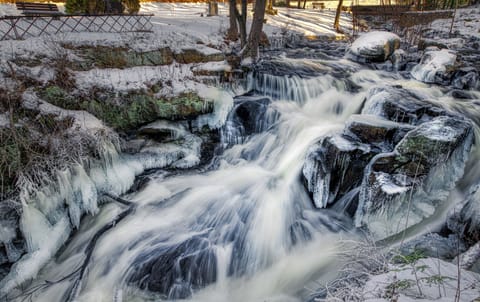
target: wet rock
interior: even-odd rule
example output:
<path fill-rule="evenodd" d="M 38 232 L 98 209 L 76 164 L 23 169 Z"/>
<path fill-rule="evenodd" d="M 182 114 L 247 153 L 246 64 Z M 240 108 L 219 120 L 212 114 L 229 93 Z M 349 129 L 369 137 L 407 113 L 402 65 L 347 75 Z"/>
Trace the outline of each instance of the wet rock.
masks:
<path fill-rule="evenodd" d="M 253 134 L 262 132 L 268 129 L 278 117 L 278 113 L 273 109 L 269 107 L 271 100 L 265 97 L 253 97 L 246 95 L 235 98 L 234 108 L 230 111 L 225 124 L 222 130 L 222 137 L 225 144 L 234 144 L 241 143 L 249 136 Z"/>
<path fill-rule="evenodd" d="M 448 214 L 446 224 L 448 231 L 461 237 L 461 238 L 469 247 L 480 240 L 480 184 L 471 188 L 465 199 L 454 207 Z"/>
<path fill-rule="evenodd" d="M 183 299 L 187 298 L 192 294 L 193 290 L 204 287 L 216 281 L 217 277 L 217 262 L 214 249 L 208 240 L 198 236 L 189 239 L 178 244 L 170 245 L 167 242 L 156 249 L 144 252 L 137 257 L 131 270 L 131 274 L 128 278 L 128 282 L 135 284 L 142 289 L 160 293 L 171 299 Z"/>
<path fill-rule="evenodd" d="M 324 208 L 333 203 L 353 189 L 360 185 L 364 169 L 368 162 L 376 154 L 371 149 L 369 145 L 363 143 L 353 138 L 343 135 L 337 135 L 324 138 L 312 146 L 308 150 L 305 162 L 302 171 L 303 179 L 308 192 L 312 195 L 314 203 L 317 208 Z"/>
<path fill-rule="evenodd" d="M 463 173 L 463 169 L 473 140 L 473 125 L 465 119 L 445 116 L 441 116 L 422 124 L 406 134 L 391 153 L 382 153 L 374 157 L 367 168 L 361 188 L 359 205 L 355 218 L 357 226 L 367 226 L 376 239 L 382 239 L 398 233 L 407 228 L 420 222 L 434 213 L 438 205 L 445 200 L 449 192 Z"/>
<path fill-rule="evenodd" d="M 407 55 L 404 50 L 400 49 L 396 49 L 391 56 L 390 59 L 393 65 L 393 69 L 396 71 L 400 71 L 405 70 L 405 69 L 407 65 Z"/>
<path fill-rule="evenodd" d="M 385 62 L 394 52 L 400 45 L 400 38 L 396 35 L 390 32 L 374 31 L 362 35 L 352 43 L 347 53 L 347 57 L 352 60 L 360 63 L 381 62 Z"/>
<path fill-rule="evenodd" d="M 406 133 L 414 128 L 414 126 L 390 121 L 386 120 L 374 115 L 363 114 L 361 115 L 352 115 L 347 122 L 346 130 L 353 134 L 363 143 L 373 145 L 385 152 L 392 151 L 394 146 L 404 137 Z"/>
<path fill-rule="evenodd" d="M 474 272 L 479 273 L 480 271 L 480 241 L 474 245 L 470 247 L 467 251 L 457 256 L 452 262 L 454 263 L 458 263 L 461 268 L 473 271 Z"/>
<path fill-rule="evenodd" d="M 477 70 L 473 67 L 465 67 L 458 69 L 453 76 L 452 83 L 453 86 L 458 89 L 472 89 L 476 87 L 477 87 L 479 75 Z"/>
<path fill-rule="evenodd" d="M 454 98 L 465 100 L 472 100 L 476 99 L 477 96 L 471 92 L 470 91 L 462 90 L 453 90 L 448 93 L 450 95 Z"/>
<path fill-rule="evenodd" d="M 20 204 L 11 200 L 5 200 L 0 203 L 0 279 L 4 277 L 9 272 L 11 267 L 26 251 L 23 238 L 21 234 L 19 222 L 21 213 L 21 208 Z"/>
<path fill-rule="evenodd" d="M 420 63 L 412 69 L 411 73 L 412 77 L 419 81 L 427 83 L 433 83 L 441 85 L 449 85 L 456 70 L 456 64 L 457 56 L 456 52 L 445 49 L 440 50 L 429 50 L 425 51 Z"/>
<path fill-rule="evenodd" d="M 362 114 L 376 115 L 395 122 L 417 125 L 423 122 L 428 121 L 435 117 L 442 115 L 450 115 L 445 110 L 420 99 L 409 91 L 401 87 L 387 86 L 383 87 L 375 87 L 370 89 L 367 94 L 366 101 L 362 110 Z"/>

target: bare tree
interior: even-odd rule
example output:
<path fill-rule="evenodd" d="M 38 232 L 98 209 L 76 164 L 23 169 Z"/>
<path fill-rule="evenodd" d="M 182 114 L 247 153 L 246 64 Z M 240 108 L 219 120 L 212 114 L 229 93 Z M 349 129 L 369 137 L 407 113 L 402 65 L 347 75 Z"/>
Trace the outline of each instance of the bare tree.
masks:
<path fill-rule="evenodd" d="M 252 24 L 247 43 L 245 49 L 243 49 L 242 55 L 244 58 L 249 57 L 256 58 L 258 55 L 258 48 L 260 43 L 262 32 L 265 15 L 266 3 L 267 0 L 256 0 L 255 4 Z"/>
<path fill-rule="evenodd" d="M 228 32 L 228 39 L 235 41 L 238 39 L 238 34 L 239 36 L 237 21 L 236 14 L 235 9 L 236 11 L 236 0 L 229 0 L 229 16 L 230 26 Z"/>
<path fill-rule="evenodd" d="M 247 39 L 246 29 L 247 11 L 247 0 L 242 0 L 241 5 L 241 14 L 238 9 L 236 0 L 229 0 L 230 22 L 230 27 L 228 31 L 229 35 L 234 37 L 238 36 L 238 31 L 240 35 L 241 45 L 242 49 L 246 45 Z M 236 40 L 235 38 L 231 40 Z"/>
<path fill-rule="evenodd" d="M 336 12 L 334 23 L 334 27 L 337 32 L 340 32 L 340 28 L 339 24 L 340 16 L 343 4 L 343 0 L 339 0 Z"/>

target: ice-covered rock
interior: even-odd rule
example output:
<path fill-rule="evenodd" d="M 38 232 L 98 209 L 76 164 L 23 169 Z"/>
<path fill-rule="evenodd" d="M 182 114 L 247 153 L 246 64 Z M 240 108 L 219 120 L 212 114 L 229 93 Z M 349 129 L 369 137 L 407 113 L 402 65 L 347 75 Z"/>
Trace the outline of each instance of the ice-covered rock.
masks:
<path fill-rule="evenodd" d="M 423 122 L 428 121 L 435 117 L 442 115 L 450 115 L 447 111 L 424 100 L 421 100 L 410 91 L 401 87 L 387 86 L 378 86 L 370 89 L 367 94 L 365 103 L 361 113 L 364 114 L 376 115 L 395 122 L 401 123 L 405 123 L 413 125 L 417 125 Z"/>
<path fill-rule="evenodd" d="M 434 83 L 442 85 L 446 85 L 450 84 L 453 75 L 455 71 L 455 64 L 457 59 L 457 55 L 455 51 L 444 49 L 440 50 L 426 50 L 419 64 L 412 69 L 411 73 L 412 77 L 419 81 L 427 83 Z"/>
<path fill-rule="evenodd" d="M 452 83 L 453 86 L 458 89 L 469 89 L 477 87 L 479 80 L 479 75 L 477 70 L 473 67 L 464 67 L 458 69 L 453 76 Z"/>
<path fill-rule="evenodd" d="M 371 149 L 369 145 L 363 143 L 358 140 L 342 135 L 337 135 L 324 138 L 309 148 L 303 168 L 303 178 L 307 189 L 312 195 L 314 203 L 317 208 L 324 208 L 333 203 L 353 189 L 357 187 L 361 182 L 364 168 L 375 154 Z"/>
<path fill-rule="evenodd" d="M 372 31 L 374 32 L 365 33 L 353 42 L 347 53 L 347 57 L 355 61 L 363 63 L 376 62 L 385 62 L 394 52 L 400 45 L 400 38 L 395 34 L 389 32 L 377 31 Z"/>
<path fill-rule="evenodd" d="M 360 185 L 365 168 L 372 157 L 380 152 L 387 152 L 392 151 L 394 147 L 403 137 L 406 133 L 415 127 L 409 125 L 393 122 L 374 115 L 352 115 L 349 119 L 343 134 L 331 136 L 322 139 L 308 149 L 303 171 L 303 177 L 307 189 L 312 195 L 314 203 L 319 209 L 334 203 Z"/>
<path fill-rule="evenodd" d="M 366 169 L 360 192 L 359 203 L 355 217 L 356 226 L 367 226 L 376 239 L 382 239 L 398 233 L 432 215 L 436 209 L 446 198 L 458 179 L 462 174 L 473 140 L 473 126 L 468 120 L 457 117 L 441 116 L 422 124 L 406 134 L 395 148 L 394 152 L 379 154 L 373 158 Z"/>
<path fill-rule="evenodd" d="M 398 123 L 393 121 L 387 120 L 375 115 L 362 114 L 360 115 L 352 115 L 347 122 L 347 131 L 355 135 L 362 143 L 373 145 L 385 152 L 392 151 L 394 146 L 404 137 L 406 133 L 414 128 L 414 126 L 403 123 Z"/>

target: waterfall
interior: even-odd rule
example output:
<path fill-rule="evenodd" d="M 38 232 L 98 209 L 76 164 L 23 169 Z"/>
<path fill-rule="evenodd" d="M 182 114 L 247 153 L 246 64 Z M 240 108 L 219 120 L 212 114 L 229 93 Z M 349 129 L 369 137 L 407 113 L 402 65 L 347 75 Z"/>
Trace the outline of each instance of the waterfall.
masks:
<path fill-rule="evenodd" d="M 188 170 L 199 163 L 201 139 L 183 127 L 161 124 L 182 138 L 183 145 L 167 144 L 153 145 L 134 155 L 119 154 L 116 150 L 100 163 L 74 167 L 70 170 L 59 172 L 58 181 L 37 193 L 35 207 L 26 206 L 23 226 L 28 238 L 29 250 L 37 260 L 16 266 L 16 274 L 2 283 L 3 289 L 12 300 L 30 295 L 34 301 L 52 301 L 68 295 L 78 283 L 76 301 L 143 301 L 188 299 L 192 301 L 302 301 L 311 293 L 304 289 L 305 284 L 318 279 L 328 280 L 337 276 L 335 266 L 342 264 L 339 255 L 344 240 L 362 240 L 362 235 L 356 231 L 352 217 L 343 211 L 358 192 L 358 188 L 343 198 L 337 207 L 328 208 L 324 193 L 318 192 L 316 200 L 322 209 L 316 208 L 300 177 L 309 148 L 322 139 L 341 133 L 349 117 L 360 112 L 368 89 L 373 86 L 402 85 L 406 87 L 412 82 L 397 76 L 383 76 L 382 71 L 362 70 L 355 64 L 340 60 L 328 63 L 284 59 L 286 67 L 295 68 L 296 64 L 302 64 L 302 73 L 263 69 L 249 75 L 247 94 L 232 99 L 230 92 L 217 95 L 227 101 L 217 103 L 217 115 L 197 119 L 198 128 L 207 125 L 220 128 L 222 148 L 204 171 Z M 78 268 L 82 266 L 86 249 L 94 234 L 125 210 L 122 204 L 101 205 L 99 198 L 103 193 L 119 195 L 133 203 L 135 209 L 98 239 L 81 282 L 75 283 Z M 135 178 L 147 169 L 154 169 L 141 187 L 129 192 Z M 24 292 L 13 287 L 34 276 Z M 161 167 L 176 168 L 175 173 L 161 173 Z M 419 94 L 424 88 L 411 84 L 411 91 Z M 47 241 L 53 241 L 44 254 L 42 246 Z M 36 263 L 36 271 L 32 273 L 27 264 Z M 66 243 L 73 228 L 77 229 Z M 82 218 L 83 214 L 97 214 Z"/>

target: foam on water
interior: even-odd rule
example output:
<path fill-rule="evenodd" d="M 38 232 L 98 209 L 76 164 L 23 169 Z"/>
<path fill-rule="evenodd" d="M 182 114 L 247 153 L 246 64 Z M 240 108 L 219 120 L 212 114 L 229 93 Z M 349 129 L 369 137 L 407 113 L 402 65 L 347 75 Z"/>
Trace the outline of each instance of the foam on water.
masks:
<path fill-rule="evenodd" d="M 258 94 L 269 97 L 268 110 L 275 112 L 273 122 L 260 126 L 240 139 L 234 137 L 245 133 L 238 129 L 229 129 L 229 111 L 236 106 L 230 94 L 223 95 L 215 114 L 197 123 L 222 128 L 223 141 L 228 143 L 222 154 L 216 156 L 210 169 L 202 173 L 180 172 L 167 176 L 161 173 L 153 174 L 140 189 L 123 197 L 135 203 L 136 209 L 99 239 L 78 292 L 77 301 L 141 301 L 189 299 L 193 301 L 301 301 L 303 285 L 313 280 L 327 280 L 335 277 L 339 246 L 336 242 L 344 238 L 359 238 L 352 230 L 353 222 L 339 209 L 316 209 L 301 182 L 300 176 L 309 147 L 320 139 L 340 131 L 349 117 L 359 112 L 369 87 L 405 82 L 396 76 L 384 77 L 377 71 L 358 71 L 356 64 L 351 73 L 340 80 L 328 74 L 308 77 L 271 75 L 264 73 L 251 76 L 249 86 Z M 99 203 L 101 193 L 120 195 L 128 191 L 137 176 L 146 169 L 167 167 L 187 168 L 198 164 L 201 140 L 184 129 L 171 129 L 184 140 L 184 145 L 163 144 L 148 146 L 135 155 L 122 155 L 113 150 L 105 155 L 103 162 L 87 167 L 80 165 L 59 173 L 58 181 L 25 200 L 24 232 L 28 237 L 29 253 L 2 285 L 3 293 L 7 293 L 27 279 L 35 277 L 42 266 L 47 265 L 29 287 L 44 285 L 46 280 L 58 280 L 75 270 L 84 258 L 84 250 L 94 233 L 115 216 L 106 215 Z M 51 301 L 68 293 L 75 275 L 32 293 L 34 301 Z M 59 246 L 65 242 L 74 227 L 79 228 L 65 250 L 53 257 Z M 80 222 L 81 215 L 100 213 L 97 218 L 87 217 L 87 226 Z M 122 205 L 108 205 L 115 215 L 122 211 Z M 325 197 L 315 197 L 319 207 L 325 207 Z M 349 195 L 340 203 L 344 206 L 354 197 Z M 356 85 L 355 91 L 349 91 L 348 80 Z M 402 191 L 385 183 L 386 190 Z M 351 146 L 345 142 L 340 143 L 346 150 Z"/>

